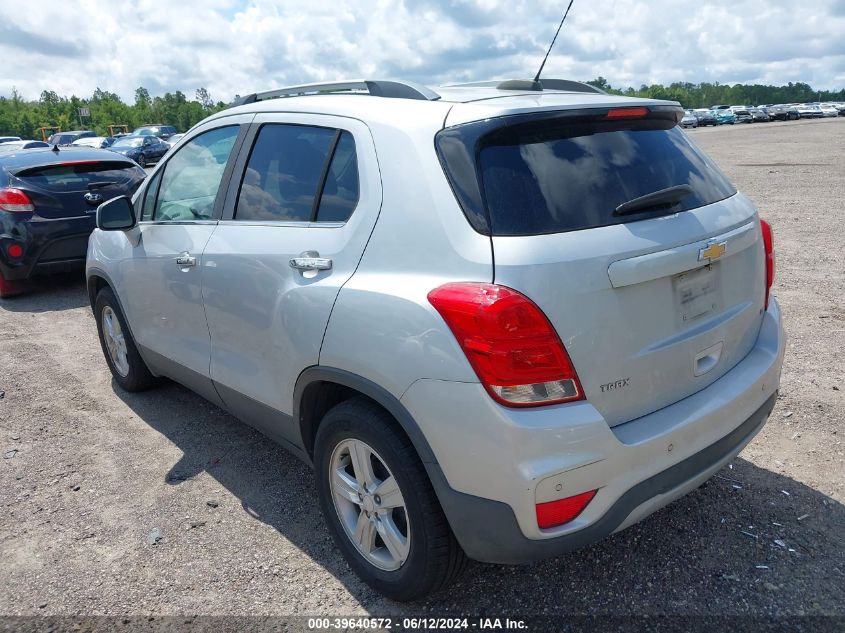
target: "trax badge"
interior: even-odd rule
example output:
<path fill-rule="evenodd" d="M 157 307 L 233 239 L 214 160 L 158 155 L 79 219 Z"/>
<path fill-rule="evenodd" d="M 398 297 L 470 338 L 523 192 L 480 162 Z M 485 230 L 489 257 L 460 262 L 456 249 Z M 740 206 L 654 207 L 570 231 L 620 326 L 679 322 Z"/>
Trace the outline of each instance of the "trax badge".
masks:
<path fill-rule="evenodd" d="M 726 242 L 716 243 L 707 244 L 709 245 L 705 248 L 699 250 L 699 261 L 708 259 L 712 260 L 720 258 L 726 251 Z"/>
<path fill-rule="evenodd" d="M 606 392 L 626 387 L 628 387 L 630 383 L 630 377 L 625 377 L 627 378 L 617 380 L 613 382 L 600 385 L 601 392 Z"/>

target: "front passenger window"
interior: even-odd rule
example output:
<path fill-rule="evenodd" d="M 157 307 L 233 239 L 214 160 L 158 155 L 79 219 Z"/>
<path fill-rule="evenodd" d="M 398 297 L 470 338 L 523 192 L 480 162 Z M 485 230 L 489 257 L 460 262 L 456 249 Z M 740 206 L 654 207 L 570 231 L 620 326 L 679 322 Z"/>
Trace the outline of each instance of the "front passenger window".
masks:
<path fill-rule="evenodd" d="M 216 197 L 229 156 L 239 132 L 239 126 L 228 126 L 209 131 L 199 135 L 183 146 L 170 159 L 164 168 L 153 217 L 154 221 L 191 221 L 212 219 Z"/>

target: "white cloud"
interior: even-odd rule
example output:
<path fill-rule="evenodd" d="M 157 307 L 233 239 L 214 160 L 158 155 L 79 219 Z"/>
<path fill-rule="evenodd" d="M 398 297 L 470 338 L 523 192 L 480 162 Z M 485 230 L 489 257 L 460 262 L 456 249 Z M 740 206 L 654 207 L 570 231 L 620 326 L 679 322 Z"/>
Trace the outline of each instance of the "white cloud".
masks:
<path fill-rule="evenodd" d="M 25 97 L 35 98 L 46 88 L 64 95 L 88 96 L 97 86 L 131 100 L 136 87 L 143 85 L 153 94 L 181 90 L 191 98 L 197 87 L 206 87 L 215 99 L 229 101 L 234 95 L 294 83 L 350 77 L 401 77 L 433 85 L 445 82 L 504 77 L 528 77 L 536 71 L 567 1 L 425 0 L 361 0 L 353 3 L 256 0 L 84 0 L 60 5 L 53 0 L 30 0 L 22 10 L 20 0 L 0 0 L 0 53 L 4 60 L 0 94 L 8 95 L 15 86 Z M 840 89 L 845 81 L 845 0 L 816 0 L 811 8 L 773 0 L 696 1 L 577 0 L 546 67 L 545 75 L 587 80 L 602 74 L 615 86 L 692 81 L 783 83 L 802 80 L 816 87 Z"/>

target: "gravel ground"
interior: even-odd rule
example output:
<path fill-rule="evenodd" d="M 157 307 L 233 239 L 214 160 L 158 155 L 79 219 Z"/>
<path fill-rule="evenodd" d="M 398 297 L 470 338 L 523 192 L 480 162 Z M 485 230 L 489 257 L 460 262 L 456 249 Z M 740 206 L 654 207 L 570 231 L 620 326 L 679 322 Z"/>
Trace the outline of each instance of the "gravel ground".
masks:
<path fill-rule="evenodd" d="M 325 615 L 472 614 L 508 615 L 553 614 L 755 614 L 845 614 L 845 469 L 843 463 L 845 288 L 841 243 L 845 176 L 845 120 L 820 120 L 689 131 L 773 224 L 778 259 L 776 289 L 790 337 L 780 399 L 767 426 L 735 462 L 701 488 L 631 528 L 581 552 L 526 567 L 502 567 L 472 564 L 463 579 L 446 593 L 410 606 L 387 601 L 356 580 L 334 547 L 319 515 L 310 469 L 232 417 L 175 384 L 139 396 L 117 392 L 102 358 L 81 278 L 54 278 L 29 296 L 0 302 L 0 448 L 6 457 L 0 461 L 0 614 L 30 615 L 321 614 Z"/>

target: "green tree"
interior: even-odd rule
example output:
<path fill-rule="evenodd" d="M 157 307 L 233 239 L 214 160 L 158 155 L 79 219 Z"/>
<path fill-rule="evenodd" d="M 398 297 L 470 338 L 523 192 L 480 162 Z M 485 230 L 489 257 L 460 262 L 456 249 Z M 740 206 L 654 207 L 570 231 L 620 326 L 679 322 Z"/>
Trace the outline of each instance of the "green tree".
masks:
<path fill-rule="evenodd" d="M 208 91 L 203 87 L 196 89 L 195 99 L 202 105 L 204 110 L 208 112 L 212 111 L 214 107 L 214 103 Z"/>

